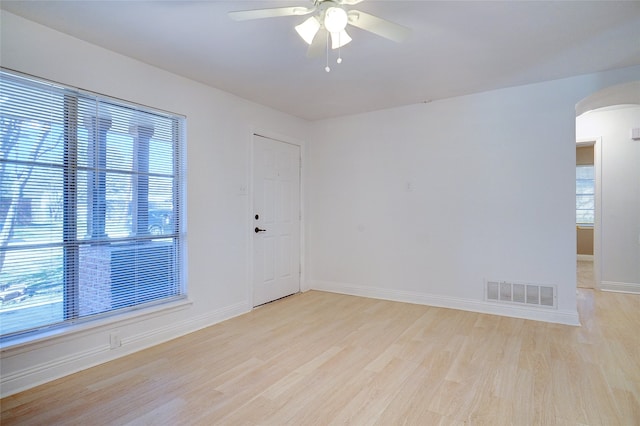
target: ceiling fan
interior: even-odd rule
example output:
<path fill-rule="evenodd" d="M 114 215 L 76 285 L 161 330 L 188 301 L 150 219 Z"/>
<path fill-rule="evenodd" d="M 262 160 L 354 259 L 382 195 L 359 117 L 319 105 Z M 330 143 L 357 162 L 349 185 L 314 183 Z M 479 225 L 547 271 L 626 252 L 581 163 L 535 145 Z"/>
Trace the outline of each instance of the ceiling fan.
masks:
<path fill-rule="evenodd" d="M 299 16 L 312 15 L 303 22 L 295 27 L 299 35 L 309 46 L 307 53 L 307 57 L 317 57 L 326 50 L 327 54 L 327 65 L 324 69 L 329 73 L 328 58 L 329 46 L 333 49 L 339 49 L 353 40 L 345 30 L 348 24 L 396 42 L 403 42 L 411 33 L 411 29 L 358 10 L 347 8 L 365 0 L 311 0 L 314 5 L 309 7 L 299 6 L 235 11 L 229 12 L 229 16 L 237 21 L 289 16 Z M 342 59 L 340 53 L 336 62 L 341 63 Z"/>

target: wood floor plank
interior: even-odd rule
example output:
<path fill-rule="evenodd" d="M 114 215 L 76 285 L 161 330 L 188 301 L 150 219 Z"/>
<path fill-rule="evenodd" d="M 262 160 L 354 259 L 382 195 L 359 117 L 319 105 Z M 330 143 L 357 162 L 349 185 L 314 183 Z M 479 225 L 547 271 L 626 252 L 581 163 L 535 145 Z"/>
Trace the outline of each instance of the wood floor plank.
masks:
<path fill-rule="evenodd" d="M 326 425 L 330 424 L 383 425 L 639 425 L 640 419 L 640 296 L 578 289 L 580 328 L 439 308 L 312 291 L 265 305 L 247 314 L 148 349 L 2 399 L 0 420 L 3 425 L 149 425 Z"/>

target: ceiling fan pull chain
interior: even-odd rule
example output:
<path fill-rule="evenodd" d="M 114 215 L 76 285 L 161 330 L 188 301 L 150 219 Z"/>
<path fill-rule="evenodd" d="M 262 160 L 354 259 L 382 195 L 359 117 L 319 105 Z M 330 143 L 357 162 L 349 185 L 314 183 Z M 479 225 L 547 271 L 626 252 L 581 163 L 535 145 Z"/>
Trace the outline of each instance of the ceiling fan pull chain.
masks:
<path fill-rule="evenodd" d="M 338 33 L 338 57 L 336 62 L 339 64 L 343 63 L 342 62 L 341 53 L 341 44 L 342 46 L 341 39 L 341 33 Z"/>
<path fill-rule="evenodd" d="M 331 71 L 330 67 L 329 66 L 329 33 L 327 30 L 326 35 L 326 65 L 325 70 L 327 73 Z"/>

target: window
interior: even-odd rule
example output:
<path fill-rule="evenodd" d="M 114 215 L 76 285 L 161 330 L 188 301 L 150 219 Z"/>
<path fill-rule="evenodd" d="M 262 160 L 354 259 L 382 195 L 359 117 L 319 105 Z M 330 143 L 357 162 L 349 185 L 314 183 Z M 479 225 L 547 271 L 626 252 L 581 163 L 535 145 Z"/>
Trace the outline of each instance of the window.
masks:
<path fill-rule="evenodd" d="M 576 224 L 593 225 L 595 217 L 595 171 L 593 165 L 578 165 L 576 168 Z"/>
<path fill-rule="evenodd" d="M 182 155 L 184 118 L 0 70 L 0 330 L 2 338 L 185 298 L 181 259 L 183 242 L 180 221 L 182 170 Z"/>

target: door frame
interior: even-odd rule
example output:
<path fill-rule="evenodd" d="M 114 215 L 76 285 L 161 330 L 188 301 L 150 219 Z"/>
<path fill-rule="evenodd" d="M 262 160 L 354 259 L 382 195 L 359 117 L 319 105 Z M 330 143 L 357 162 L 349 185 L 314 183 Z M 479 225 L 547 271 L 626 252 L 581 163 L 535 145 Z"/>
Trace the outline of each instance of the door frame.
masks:
<path fill-rule="evenodd" d="M 595 285 L 595 289 L 600 290 L 602 277 L 601 270 L 601 235 L 602 229 L 601 225 L 602 213 L 602 160 L 602 137 L 591 137 L 576 140 L 576 147 L 585 146 L 594 146 L 594 152 L 595 188 L 595 203 L 594 207 L 595 213 L 594 228 L 593 251 L 593 268 Z"/>
<path fill-rule="evenodd" d="M 300 233 L 299 249 L 300 251 L 300 292 L 308 291 L 309 289 L 306 283 L 305 264 L 305 242 L 304 223 L 305 219 L 304 202 L 305 187 L 304 183 L 305 157 L 305 142 L 294 138 L 261 128 L 255 128 L 251 131 L 248 143 L 249 147 L 249 160 L 247 177 L 248 199 L 247 207 L 248 207 L 246 222 L 247 254 L 248 261 L 246 278 L 247 280 L 247 306 L 249 311 L 253 310 L 254 290 L 254 239 L 252 226 L 254 218 L 254 189 L 253 184 L 254 178 L 255 156 L 254 148 L 255 144 L 256 136 L 262 137 L 299 147 L 300 153 L 299 163 L 300 167 L 299 177 L 300 183 L 299 189 Z"/>

